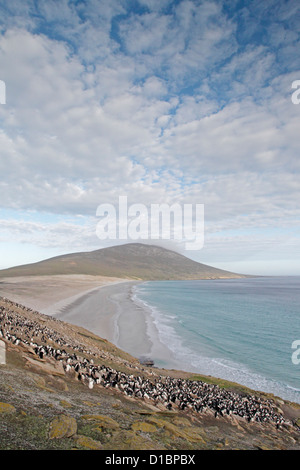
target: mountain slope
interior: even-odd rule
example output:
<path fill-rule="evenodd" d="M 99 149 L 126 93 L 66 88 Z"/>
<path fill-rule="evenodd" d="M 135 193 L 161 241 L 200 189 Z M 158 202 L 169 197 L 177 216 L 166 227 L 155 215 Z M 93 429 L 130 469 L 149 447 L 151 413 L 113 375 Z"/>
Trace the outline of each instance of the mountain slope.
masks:
<path fill-rule="evenodd" d="M 300 445 L 299 422 L 300 411 L 299 405 L 286 402 L 276 397 L 247 389 L 239 385 L 216 378 L 191 374 L 181 371 L 145 367 L 136 359 L 90 331 L 32 310 L 0 297 L 0 329 L 3 335 L 0 340 L 6 347 L 6 361 L 0 365 L 0 450 L 102 450 L 97 456 L 98 463 L 105 465 L 106 456 L 116 452 L 141 450 L 150 451 L 154 455 L 159 455 L 162 451 L 191 452 L 196 455 L 198 450 L 298 450 Z M 129 378 L 137 383 L 160 385 L 164 391 L 166 381 L 181 379 L 176 385 L 188 392 L 190 381 L 204 387 L 216 396 L 226 390 L 229 397 L 235 397 L 240 405 L 249 399 L 252 404 L 253 398 L 284 417 L 284 424 L 278 429 L 273 421 L 261 422 L 251 421 L 235 413 L 216 416 L 210 408 L 199 411 L 190 408 L 181 410 L 174 402 L 169 412 L 163 401 L 139 395 L 136 387 L 134 395 L 112 384 L 115 379 L 123 381 L 123 385 L 128 385 Z M 80 367 L 93 360 L 93 368 L 99 368 L 104 374 L 101 382 L 90 388 L 89 383 L 71 364 L 75 356 Z M 41 349 L 46 353 L 41 356 Z"/>
<path fill-rule="evenodd" d="M 83 274 L 90 275 L 98 275 L 146 280 L 202 279 L 221 278 L 238 278 L 246 276 L 229 272 L 196 262 L 186 257 L 175 252 L 158 246 L 134 243 L 95 250 L 90 252 L 82 252 L 63 255 L 52 258 L 39 262 L 6 269 L 0 271 L 0 277 L 5 277 L 31 275 Z"/>

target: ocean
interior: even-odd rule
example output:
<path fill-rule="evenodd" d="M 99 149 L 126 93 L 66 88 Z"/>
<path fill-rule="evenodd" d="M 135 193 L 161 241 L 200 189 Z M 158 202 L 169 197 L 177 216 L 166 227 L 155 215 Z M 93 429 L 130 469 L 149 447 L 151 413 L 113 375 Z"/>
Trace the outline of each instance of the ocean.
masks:
<path fill-rule="evenodd" d="M 157 328 L 160 341 L 172 351 L 173 358 L 180 369 L 221 378 L 236 382 L 256 390 L 264 391 L 294 402 L 300 403 L 300 364 L 295 364 L 292 360 L 292 354 L 296 352 L 292 347 L 293 342 L 300 339 L 300 277 L 262 277 L 241 279 L 185 281 L 154 281 L 141 283 L 134 286 L 131 293 L 132 300 L 146 311 L 149 319 Z M 169 367 L 163 357 L 152 357 L 158 367 Z"/>

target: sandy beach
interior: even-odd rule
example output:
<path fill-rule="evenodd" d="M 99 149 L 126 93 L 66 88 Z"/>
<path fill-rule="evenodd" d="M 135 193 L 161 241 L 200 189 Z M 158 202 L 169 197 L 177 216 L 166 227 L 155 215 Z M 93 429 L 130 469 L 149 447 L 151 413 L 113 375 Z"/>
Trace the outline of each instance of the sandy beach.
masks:
<path fill-rule="evenodd" d="M 99 276 L 73 275 L 39 276 L 4 278 L 0 280 L 0 295 L 45 314 L 54 316 L 59 319 L 85 328 L 91 331 L 139 359 L 149 358 L 163 366 L 176 368 L 176 364 L 173 360 L 171 351 L 160 341 L 158 332 L 148 312 L 132 301 L 131 294 L 131 289 L 138 282 L 124 279 Z"/>
<path fill-rule="evenodd" d="M 137 283 L 136 281 L 125 281 L 107 285 L 105 285 L 98 289 L 88 292 L 62 308 L 58 309 L 55 313 L 56 317 L 69 323 L 84 327 L 111 342 L 121 349 L 129 353 L 140 360 L 145 359 L 152 359 L 155 363 L 159 361 L 169 367 L 177 365 L 173 362 L 171 351 L 166 346 L 162 344 L 159 338 L 158 332 L 148 312 L 133 301 L 131 290 Z"/>
<path fill-rule="evenodd" d="M 81 296 L 98 288 L 107 285 L 124 282 L 124 279 L 103 276 L 81 275 L 45 275 L 41 276 L 27 276 L 0 278 L 0 295 L 8 298 L 13 301 L 20 303 L 40 312 L 51 315 L 56 313 L 59 309 L 71 303 Z"/>

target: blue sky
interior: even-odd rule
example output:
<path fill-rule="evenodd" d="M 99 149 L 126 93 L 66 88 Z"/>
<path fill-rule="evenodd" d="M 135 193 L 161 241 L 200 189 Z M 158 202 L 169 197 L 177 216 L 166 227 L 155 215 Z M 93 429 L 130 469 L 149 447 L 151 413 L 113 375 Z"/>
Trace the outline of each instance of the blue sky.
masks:
<path fill-rule="evenodd" d="M 241 1 L 157 0 L 91 0 L 87 1 L 47 0 L 0 0 L 0 79 L 6 84 L 6 104 L 0 104 L 0 268 L 31 262 L 69 252 L 91 250 L 118 243 L 112 240 L 100 241 L 96 234 L 98 204 L 117 204 L 120 195 L 127 195 L 130 204 L 205 204 L 205 243 L 200 251 L 186 251 L 183 243 L 173 241 L 161 243 L 198 261 L 239 272 L 258 274 L 300 274 L 300 187 L 299 140 L 300 106 L 292 102 L 292 83 L 300 78 L 300 6 L 298 0 Z"/>

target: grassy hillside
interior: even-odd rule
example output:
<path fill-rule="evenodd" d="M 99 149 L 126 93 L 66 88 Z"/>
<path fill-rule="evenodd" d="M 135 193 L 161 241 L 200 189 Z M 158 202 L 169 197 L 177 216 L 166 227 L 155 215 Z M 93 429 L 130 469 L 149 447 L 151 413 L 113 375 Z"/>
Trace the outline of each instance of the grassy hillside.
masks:
<path fill-rule="evenodd" d="M 52 258 L 39 262 L 6 269 L 0 271 L 0 277 L 36 275 L 79 274 L 92 275 L 99 275 L 113 277 L 147 280 L 203 279 L 230 278 L 245 277 L 245 276 L 218 269 L 204 264 L 198 263 L 184 256 L 172 251 L 156 246 L 133 243 L 87 252 L 73 253 Z"/>

